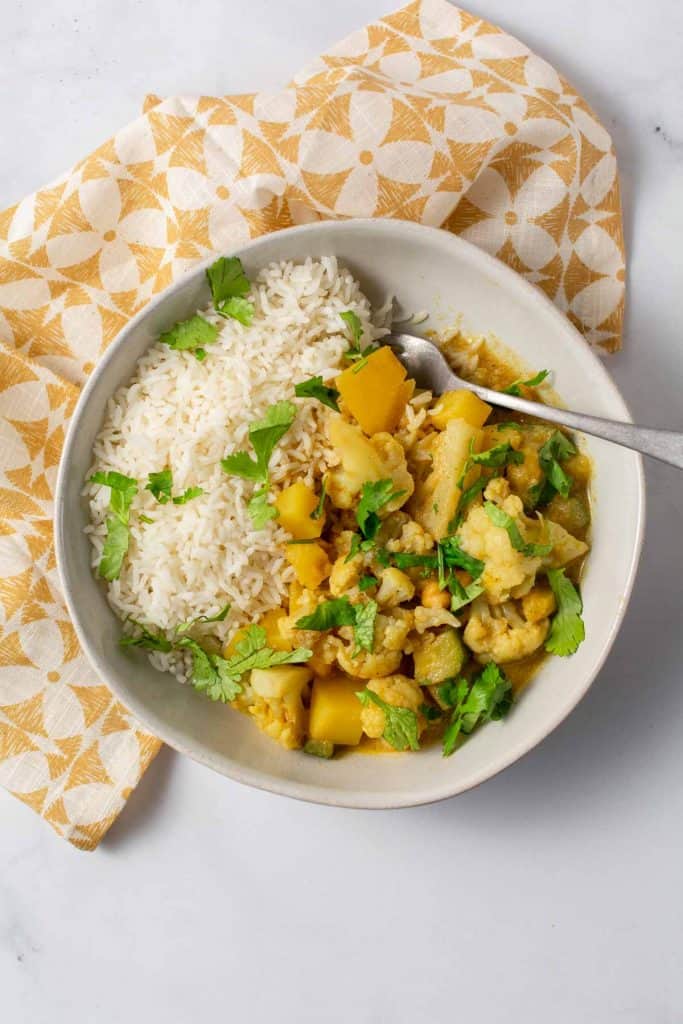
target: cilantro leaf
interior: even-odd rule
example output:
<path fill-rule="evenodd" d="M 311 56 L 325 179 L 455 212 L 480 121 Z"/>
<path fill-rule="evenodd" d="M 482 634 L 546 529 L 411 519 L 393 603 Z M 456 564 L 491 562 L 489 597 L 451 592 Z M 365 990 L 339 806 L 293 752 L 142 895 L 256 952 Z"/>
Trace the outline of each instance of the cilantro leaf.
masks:
<path fill-rule="evenodd" d="M 110 487 L 109 509 L 111 513 L 106 520 L 106 534 L 98 570 L 99 575 L 110 582 L 119 577 L 123 562 L 129 546 L 129 527 L 130 507 L 138 489 L 137 481 L 115 471 L 100 472 L 91 475 L 90 482 Z"/>
<path fill-rule="evenodd" d="M 362 551 L 364 552 L 370 550 L 374 545 L 374 540 L 362 540 L 360 535 L 353 533 L 350 544 L 349 552 L 345 559 L 345 564 L 350 562 L 358 553 Z M 389 565 L 388 560 L 385 565 Z"/>
<path fill-rule="evenodd" d="M 511 684 L 497 665 L 492 662 L 487 665 L 468 690 L 468 683 L 462 678 L 453 684 L 446 697 L 442 696 L 443 687 L 439 687 L 439 696 L 448 704 L 453 707 L 449 724 L 443 735 L 443 757 L 450 756 L 461 733 L 470 734 L 476 726 L 490 720 L 497 720 L 505 716 L 511 707 Z"/>
<path fill-rule="evenodd" d="M 353 340 L 353 348 L 360 351 L 360 342 L 364 333 L 361 321 L 355 312 L 348 310 L 339 314 L 341 318 L 350 329 Z"/>
<path fill-rule="evenodd" d="M 468 506 L 486 487 L 488 483 L 488 478 L 484 476 L 480 476 L 472 485 L 461 493 L 454 517 L 448 525 L 449 532 L 453 532 L 457 530 L 463 519 L 465 510 Z"/>
<path fill-rule="evenodd" d="M 443 558 L 445 565 L 449 568 L 461 568 L 470 574 L 474 580 L 481 576 L 485 566 L 484 562 L 470 555 L 462 549 L 459 540 L 456 536 L 450 536 L 439 542 L 438 548 L 443 552 Z"/>
<path fill-rule="evenodd" d="M 193 486 L 188 488 L 180 495 L 173 497 L 172 500 L 173 504 L 178 505 L 182 505 L 195 498 L 202 495 L 204 493 L 203 488 L 197 486 Z"/>
<path fill-rule="evenodd" d="M 171 499 L 172 485 L 172 471 L 169 467 L 159 472 L 153 472 L 148 475 L 148 482 L 144 489 L 150 491 L 159 503 L 165 504 Z"/>
<path fill-rule="evenodd" d="M 249 427 L 249 437 L 256 456 L 255 460 L 245 451 L 237 451 L 221 460 L 221 466 L 226 473 L 255 481 L 262 485 L 253 495 L 247 508 L 257 529 L 262 529 L 268 521 L 277 515 L 277 510 L 266 501 L 268 481 L 268 467 L 274 448 L 291 426 L 296 416 L 296 406 L 290 401 L 281 401 L 268 407 L 262 419 L 252 422 Z"/>
<path fill-rule="evenodd" d="M 322 376 L 318 375 L 296 384 L 294 390 L 296 397 L 304 398 L 308 397 L 316 399 L 333 410 L 339 412 L 338 400 L 340 393 L 337 389 L 324 384 Z"/>
<path fill-rule="evenodd" d="M 175 631 L 177 635 L 186 632 L 195 625 L 199 623 L 211 623 L 224 621 L 230 610 L 232 604 L 228 603 L 220 609 L 218 613 L 212 616 L 201 615 L 180 624 L 176 626 Z"/>
<path fill-rule="evenodd" d="M 344 355 L 344 358 L 352 362 L 356 362 L 353 372 L 356 373 L 366 364 L 368 355 L 377 350 L 379 346 L 373 342 L 362 349 L 360 343 L 364 332 L 360 318 L 351 310 L 340 313 L 340 316 L 345 322 L 351 330 L 353 341 L 351 346 Z"/>
<path fill-rule="evenodd" d="M 244 636 L 235 646 L 236 653 L 226 660 L 227 671 L 239 676 L 254 668 L 263 669 L 285 664 L 293 664 L 306 662 L 313 655 L 311 650 L 304 648 L 297 648 L 292 651 L 276 651 L 267 646 L 267 634 L 263 627 L 252 625 L 246 628 Z"/>
<path fill-rule="evenodd" d="M 252 302 L 244 298 L 238 296 L 234 296 L 216 305 L 216 312 L 225 319 L 231 318 L 236 320 L 245 326 L 250 326 L 253 321 L 255 308 Z"/>
<path fill-rule="evenodd" d="M 468 460 L 469 464 L 476 464 L 485 466 L 488 468 L 498 468 L 511 463 L 520 464 L 524 462 L 524 457 L 523 453 L 518 451 L 508 442 L 502 442 L 485 451 L 471 454 Z"/>
<path fill-rule="evenodd" d="M 484 588 L 479 580 L 475 580 L 467 586 L 463 586 L 455 576 L 452 576 L 448 584 L 448 588 L 451 594 L 451 603 L 450 608 L 451 612 L 455 612 L 470 603 L 483 592 Z"/>
<path fill-rule="evenodd" d="M 381 525 L 378 511 L 393 500 L 402 496 L 406 491 L 393 491 L 394 484 L 392 478 L 376 481 L 367 481 L 362 485 L 361 497 L 356 512 L 356 518 L 361 531 L 366 540 L 374 540 Z"/>
<path fill-rule="evenodd" d="M 249 293 L 251 286 L 249 281 L 244 272 L 240 258 L 234 257 L 220 257 L 205 271 L 211 290 L 214 306 L 218 307 L 222 303 L 234 297 L 240 297 Z"/>
<path fill-rule="evenodd" d="M 429 722 L 433 722 L 438 720 L 443 717 L 443 713 L 441 709 L 432 704 L 422 703 L 420 706 L 420 711 L 424 718 Z"/>
<path fill-rule="evenodd" d="M 128 526 L 117 515 L 109 515 L 106 520 L 106 535 L 98 570 L 99 575 L 107 581 L 111 581 L 119 577 L 124 559 L 129 547 L 129 533 Z"/>
<path fill-rule="evenodd" d="M 154 519 L 149 517 L 142 513 L 140 513 L 139 517 L 140 521 L 146 524 L 150 524 L 154 522 Z"/>
<path fill-rule="evenodd" d="M 296 629 L 323 631 L 343 626 L 353 626 L 356 621 L 356 613 L 354 607 L 346 596 L 322 602 L 312 614 L 299 618 L 296 622 Z"/>
<path fill-rule="evenodd" d="M 198 357 L 201 361 L 206 354 L 203 350 L 205 345 L 215 342 L 218 335 L 218 327 L 196 314 L 189 319 L 178 323 L 168 331 L 160 334 L 160 341 L 173 349 L 181 351 L 191 351 L 195 354 L 201 353 Z"/>
<path fill-rule="evenodd" d="M 494 525 L 506 530 L 513 548 L 526 556 L 533 557 L 542 557 L 550 553 L 553 544 L 538 544 L 525 542 L 521 534 L 516 520 L 502 509 L 491 502 L 486 501 L 484 505 L 485 510 L 489 518 Z"/>
<path fill-rule="evenodd" d="M 547 573 L 548 579 L 557 603 L 557 611 L 552 620 L 549 634 L 544 647 L 548 652 L 563 656 L 568 656 L 574 653 L 585 638 L 585 626 L 581 616 L 582 602 L 580 595 L 570 580 L 566 577 L 564 569 L 549 569 Z"/>
<path fill-rule="evenodd" d="M 550 371 L 546 369 L 540 371 L 534 376 L 527 380 L 519 379 L 503 390 L 503 393 L 519 397 L 521 396 L 521 387 L 533 388 L 539 386 L 549 375 Z"/>
<path fill-rule="evenodd" d="M 359 589 L 363 592 L 368 590 L 378 585 L 379 581 L 375 576 L 368 574 L 360 576 L 358 585 Z"/>
<path fill-rule="evenodd" d="M 221 465 L 224 471 L 230 475 L 240 476 L 246 479 L 257 480 L 262 480 L 264 476 L 263 468 L 257 461 L 253 460 L 246 451 L 238 451 L 229 455 L 221 460 Z"/>
<path fill-rule="evenodd" d="M 426 569 L 437 569 L 437 556 L 434 554 L 416 554 L 409 552 L 397 552 L 395 553 L 390 553 L 390 558 L 398 568 L 402 570 L 410 568 L 419 567 Z"/>
<path fill-rule="evenodd" d="M 440 702 L 451 708 L 458 706 L 466 696 L 470 686 L 464 678 L 458 678 L 445 681 L 437 687 L 437 694 Z"/>
<path fill-rule="evenodd" d="M 374 647 L 374 638 L 375 622 L 378 610 L 378 603 L 370 598 L 366 603 L 356 605 L 354 609 L 355 613 L 355 620 L 353 626 L 355 646 L 354 651 L 354 656 L 363 651 L 372 652 Z"/>
<path fill-rule="evenodd" d="M 573 443 L 560 431 L 555 431 L 549 439 L 539 450 L 538 454 L 539 464 L 545 477 L 541 482 L 530 489 L 530 497 L 533 507 L 547 503 L 557 491 L 564 497 L 568 497 L 571 489 L 571 480 L 562 468 L 560 462 L 576 454 L 577 450 Z"/>
<path fill-rule="evenodd" d="M 327 490 L 326 478 L 323 478 L 322 482 L 320 498 L 314 510 L 310 514 L 310 518 L 313 520 L 318 520 L 323 516 Z"/>
<path fill-rule="evenodd" d="M 267 523 L 278 516 L 278 511 L 276 507 L 268 502 L 268 487 L 265 485 L 255 491 L 248 503 L 247 510 L 255 529 L 260 530 L 264 529 Z"/>
<path fill-rule="evenodd" d="M 131 634 L 121 637 L 119 641 L 120 646 L 125 647 L 137 647 L 160 652 L 167 653 L 172 650 L 172 644 L 160 630 L 158 633 L 153 633 L 149 630 L 141 623 L 133 619 L 127 619 L 132 623 L 141 631 L 135 635 Z"/>
<path fill-rule="evenodd" d="M 363 691 L 356 692 L 356 696 L 365 708 L 372 702 L 384 712 L 385 719 L 383 737 L 396 751 L 419 750 L 418 731 L 418 723 L 416 713 L 408 708 L 395 706 L 384 701 L 378 694 L 366 687 Z"/>

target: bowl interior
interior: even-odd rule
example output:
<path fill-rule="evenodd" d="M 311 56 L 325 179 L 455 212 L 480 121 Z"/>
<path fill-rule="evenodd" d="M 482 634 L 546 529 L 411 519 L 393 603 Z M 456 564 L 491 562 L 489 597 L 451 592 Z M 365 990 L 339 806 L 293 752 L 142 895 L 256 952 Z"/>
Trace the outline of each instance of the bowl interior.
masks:
<path fill-rule="evenodd" d="M 121 628 L 105 598 L 104 588 L 91 575 L 89 542 L 83 532 L 88 512 L 80 493 L 107 400 L 132 374 L 137 359 L 158 334 L 206 303 L 210 296 L 200 267 L 143 310 L 110 348 L 83 391 L 66 441 L 58 484 L 56 515 L 57 553 L 68 605 L 79 639 L 99 675 L 148 728 L 169 744 L 235 779 L 296 797 L 351 806 L 398 806 L 430 801 L 460 792 L 490 777 L 537 744 L 566 716 L 590 685 L 607 654 L 624 613 L 640 550 L 643 495 L 641 460 L 633 453 L 590 438 L 585 446 L 595 463 L 593 545 L 582 586 L 587 640 L 571 659 L 550 658 L 504 723 L 493 724 L 474 734 L 452 759 L 443 759 L 438 748 L 426 749 L 418 755 L 392 755 L 380 758 L 351 753 L 326 763 L 298 752 L 286 752 L 261 734 L 250 720 L 155 671 L 141 652 L 124 652 L 118 644 Z M 534 370 L 545 366 L 554 370 L 557 389 L 567 407 L 616 419 L 631 418 L 606 371 L 571 325 L 542 294 L 500 263 L 449 233 L 396 221 L 322 222 L 277 233 L 256 241 L 239 252 L 249 275 L 270 261 L 334 255 L 350 268 L 373 303 L 380 304 L 393 294 L 405 311 L 429 310 L 432 317 L 417 330 L 452 327 L 460 317 L 464 331 L 474 334 L 494 334 Z"/>

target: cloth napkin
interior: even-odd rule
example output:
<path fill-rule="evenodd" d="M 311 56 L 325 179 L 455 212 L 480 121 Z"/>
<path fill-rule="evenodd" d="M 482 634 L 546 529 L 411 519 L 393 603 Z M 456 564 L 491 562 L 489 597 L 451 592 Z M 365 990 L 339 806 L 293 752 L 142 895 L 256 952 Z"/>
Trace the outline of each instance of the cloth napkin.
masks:
<path fill-rule="evenodd" d="M 96 678 L 81 652 L 61 596 L 53 546 L 53 487 L 67 423 L 82 385 L 102 353 L 133 314 L 201 258 L 235 249 L 255 236 L 307 221 L 346 217 L 396 217 L 441 226 L 494 253 L 546 293 L 594 346 L 609 352 L 621 345 L 625 269 L 618 177 L 611 139 L 587 104 L 549 64 L 502 30 L 441 0 L 419 0 L 355 33 L 316 60 L 279 94 L 148 98 L 142 115 L 51 184 L 0 214 L 0 782 L 79 848 L 93 849 L 110 826 L 160 746 Z"/>

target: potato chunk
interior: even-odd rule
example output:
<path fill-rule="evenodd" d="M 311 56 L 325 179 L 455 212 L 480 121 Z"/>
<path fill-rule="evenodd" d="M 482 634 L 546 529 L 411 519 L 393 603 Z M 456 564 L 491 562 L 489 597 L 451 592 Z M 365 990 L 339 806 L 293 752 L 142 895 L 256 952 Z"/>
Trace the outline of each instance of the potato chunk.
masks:
<path fill-rule="evenodd" d="M 309 736 L 316 741 L 326 741 L 336 744 L 353 746 L 358 744 L 362 735 L 361 718 L 362 706 L 355 694 L 364 684 L 346 676 L 336 675 L 324 679 L 316 678 L 312 689 L 309 720 Z"/>
<path fill-rule="evenodd" d="M 288 561 L 293 567 L 298 581 L 305 587 L 314 590 L 331 574 L 332 566 L 323 547 L 318 543 L 302 544 L 291 543 L 286 545 L 285 555 Z"/>
<path fill-rule="evenodd" d="M 454 419 L 461 419 L 474 427 L 483 427 L 493 408 L 471 391 L 464 389 L 445 393 L 438 400 L 430 412 L 430 417 L 435 427 L 440 430 L 444 430 L 449 422 Z"/>
<path fill-rule="evenodd" d="M 337 378 L 336 385 L 348 409 L 366 434 L 370 435 L 380 432 L 392 432 L 399 423 L 407 401 L 412 395 L 414 382 L 406 380 L 406 370 L 388 347 L 381 347 L 360 363 L 352 365 Z"/>
<path fill-rule="evenodd" d="M 275 505 L 279 513 L 278 524 L 291 533 L 294 538 L 298 540 L 317 538 L 321 535 L 324 524 L 324 515 L 317 519 L 311 519 L 311 513 L 316 509 L 318 498 L 313 490 L 302 481 L 298 481 L 279 492 L 275 501 Z"/>
<path fill-rule="evenodd" d="M 455 514 L 461 492 L 456 483 L 461 474 L 469 454 L 471 444 L 478 450 L 480 430 L 461 419 L 454 419 L 449 421 L 434 443 L 432 453 L 433 457 L 431 470 L 427 477 L 418 483 L 409 510 L 418 523 L 437 540 L 447 535 L 449 523 Z"/>

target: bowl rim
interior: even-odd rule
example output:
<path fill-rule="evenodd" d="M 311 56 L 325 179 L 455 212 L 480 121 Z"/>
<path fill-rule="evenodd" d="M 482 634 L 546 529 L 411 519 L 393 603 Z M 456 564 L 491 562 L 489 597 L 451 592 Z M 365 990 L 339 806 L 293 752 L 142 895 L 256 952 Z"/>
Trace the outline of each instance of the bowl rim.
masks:
<path fill-rule="evenodd" d="M 178 738 L 159 715 L 151 713 L 129 693 L 120 694 L 118 683 L 111 679 L 106 662 L 91 642 L 75 596 L 75 586 L 65 546 L 64 496 L 71 457 L 80 423 L 92 394 L 118 350 L 140 323 L 192 279 L 200 277 L 221 255 L 244 255 L 275 234 L 285 238 L 341 229 L 362 234 L 369 229 L 437 237 L 461 251 L 478 272 L 518 292 L 549 315 L 563 334 L 574 334 L 574 341 L 591 358 L 599 389 L 607 391 L 612 402 L 618 406 L 625 421 L 634 422 L 622 394 L 587 341 L 546 294 L 497 258 L 465 239 L 439 228 L 398 219 L 355 218 L 346 220 L 317 221 L 266 234 L 202 260 L 148 302 L 121 330 L 97 363 L 80 394 L 65 436 L 55 490 L 54 515 L 55 551 L 61 587 L 71 622 L 83 651 L 98 676 L 144 728 L 177 751 L 235 781 L 268 792 L 311 803 L 355 809 L 393 809 L 426 805 L 453 797 L 474 788 L 508 768 L 540 744 L 563 722 L 581 701 L 603 667 L 622 624 L 632 594 L 643 545 L 646 516 L 645 482 L 642 456 L 634 452 L 637 511 L 635 535 L 620 608 L 604 638 L 593 668 L 569 701 L 558 706 L 557 712 L 515 746 L 504 748 L 499 757 L 463 781 L 455 777 L 435 785 L 429 794 L 407 791 L 399 793 L 357 792 L 279 778 L 266 771 L 247 767 L 227 756 L 219 760 L 211 752 L 196 748 Z"/>

